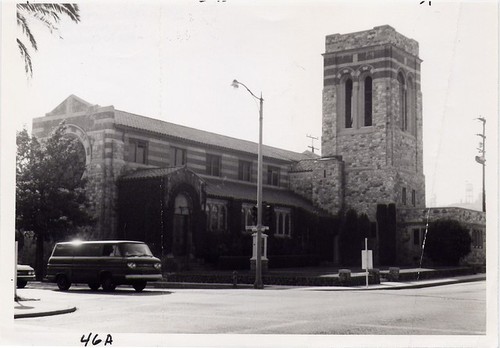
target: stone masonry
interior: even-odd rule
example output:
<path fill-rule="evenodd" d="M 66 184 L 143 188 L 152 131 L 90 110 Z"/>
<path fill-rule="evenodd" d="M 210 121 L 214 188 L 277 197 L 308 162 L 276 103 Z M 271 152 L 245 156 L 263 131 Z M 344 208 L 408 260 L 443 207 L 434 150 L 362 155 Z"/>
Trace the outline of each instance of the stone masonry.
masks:
<path fill-rule="evenodd" d="M 341 156 L 344 163 L 344 207 L 367 213 L 370 218 L 374 217 L 377 203 L 395 203 L 399 206 L 409 205 L 417 207 L 425 206 L 425 189 L 422 158 L 422 117 L 420 85 L 420 65 L 421 61 L 418 57 L 418 43 L 399 34 L 391 26 L 382 26 L 365 31 L 342 35 L 338 34 L 326 36 L 326 51 L 324 55 L 323 124 L 322 146 L 323 156 Z M 371 97 L 372 117 L 371 124 L 365 125 L 364 116 L 365 99 L 363 85 L 367 75 L 372 79 Z M 346 106 L 346 80 L 352 80 L 352 100 L 350 106 Z M 397 78 L 401 75 L 405 82 L 405 100 L 403 105 L 400 95 L 400 83 Z M 349 107 L 352 114 L 352 126 L 346 126 L 345 115 Z M 406 110 L 406 126 L 403 126 L 403 106 Z"/>

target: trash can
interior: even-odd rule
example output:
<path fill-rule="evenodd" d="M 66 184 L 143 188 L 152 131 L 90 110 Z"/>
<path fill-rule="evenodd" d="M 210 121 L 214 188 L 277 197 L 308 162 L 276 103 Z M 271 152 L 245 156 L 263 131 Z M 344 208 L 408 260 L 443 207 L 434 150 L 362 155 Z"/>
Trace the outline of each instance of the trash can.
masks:
<path fill-rule="evenodd" d="M 389 268 L 388 279 L 390 281 L 398 281 L 399 279 L 399 275 L 400 269 L 397 267 L 391 267 Z"/>
<path fill-rule="evenodd" d="M 339 281 L 342 286 L 350 285 L 351 281 L 351 270 L 349 269 L 340 269 L 339 272 Z"/>

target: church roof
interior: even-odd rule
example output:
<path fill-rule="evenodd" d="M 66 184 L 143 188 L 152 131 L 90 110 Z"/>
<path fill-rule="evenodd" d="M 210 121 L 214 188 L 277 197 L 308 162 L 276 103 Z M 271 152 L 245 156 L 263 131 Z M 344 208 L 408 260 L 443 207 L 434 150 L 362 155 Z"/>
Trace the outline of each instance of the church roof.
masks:
<path fill-rule="evenodd" d="M 121 177 L 120 180 L 141 180 L 164 177 L 167 177 L 173 173 L 183 170 L 191 173 L 199 178 L 205 185 L 205 191 L 208 197 L 225 199 L 232 198 L 244 201 L 252 202 L 256 202 L 256 183 L 243 182 L 224 178 L 197 174 L 184 166 L 157 168 L 139 170 Z M 271 204 L 284 206 L 299 207 L 309 212 L 323 216 L 328 216 L 327 212 L 314 206 L 310 201 L 287 189 L 269 186 L 263 186 L 263 201 Z"/>
<path fill-rule="evenodd" d="M 257 153 L 258 144 L 254 142 L 248 141 L 197 129 L 185 126 L 138 115 L 118 110 L 115 110 L 115 123 L 119 125 L 135 129 L 149 132 L 178 139 L 221 148 L 255 154 Z M 314 158 L 316 155 L 309 152 L 300 153 L 268 146 L 263 144 L 262 149 L 263 156 L 273 158 L 289 161 L 299 161 L 305 159 Z"/>

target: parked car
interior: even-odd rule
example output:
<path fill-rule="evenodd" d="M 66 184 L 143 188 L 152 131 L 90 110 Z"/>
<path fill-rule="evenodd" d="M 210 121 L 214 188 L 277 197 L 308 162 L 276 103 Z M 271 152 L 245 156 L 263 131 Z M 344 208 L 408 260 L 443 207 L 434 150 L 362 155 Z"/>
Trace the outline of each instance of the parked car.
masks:
<path fill-rule="evenodd" d="M 18 264 L 17 267 L 17 287 L 19 288 L 23 288 L 27 285 L 28 281 L 31 281 L 35 279 L 35 274 L 34 270 L 31 266 L 27 265 L 22 265 Z"/>
<path fill-rule="evenodd" d="M 85 283 L 95 292 L 101 285 L 104 291 L 114 291 L 117 285 L 132 285 L 137 292 L 141 291 L 145 288 L 148 281 L 154 281 L 162 279 L 161 263 L 159 259 L 153 256 L 149 248 L 145 243 L 136 241 L 82 241 L 57 243 L 54 248 L 48 262 L 46 280 L 57 283 L 60 290 L 68 290 L 72 283 Z"/>

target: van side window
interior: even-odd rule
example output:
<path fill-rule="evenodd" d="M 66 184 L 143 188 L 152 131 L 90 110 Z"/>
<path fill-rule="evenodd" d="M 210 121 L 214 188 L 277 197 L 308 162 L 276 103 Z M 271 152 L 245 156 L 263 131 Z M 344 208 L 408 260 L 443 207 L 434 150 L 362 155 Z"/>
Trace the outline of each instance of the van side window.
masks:
<path fill-rule="evenodd" d="M 105 244 L 103 247 L 102 257 L 103 256 L 113 256 L 113 245 L 109 244 Z"/>
<path fill-rule="evenodd" d="M 72 256 L 72 246 L 67 244 L 58 244 L 55 249 L 53 255 L 54 256 Z"/>
<path fill-rule="evenodd" d="M 95 257 L 103 255 L 102 254 L 102 245 L 100 244 L 85 244 L 78 246 L 75 253 L 75 256 L 91 256 Z"/>
<path fill-rule="evenodd" d="M 107 244 L 106 243 L 103 247 L 102 257 L 103 256 L 120 256 L 120 254 L 119 249 L 117 245 Z"/>

